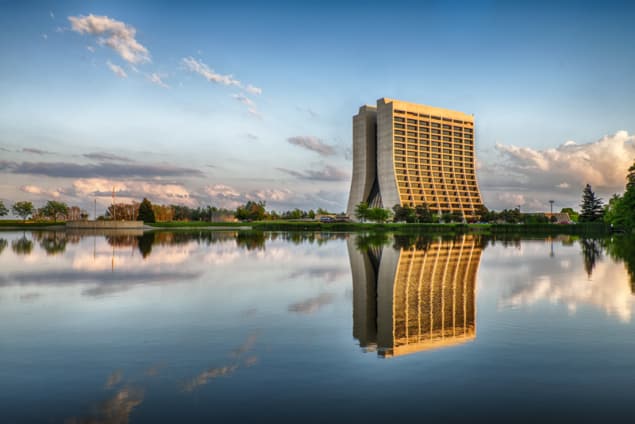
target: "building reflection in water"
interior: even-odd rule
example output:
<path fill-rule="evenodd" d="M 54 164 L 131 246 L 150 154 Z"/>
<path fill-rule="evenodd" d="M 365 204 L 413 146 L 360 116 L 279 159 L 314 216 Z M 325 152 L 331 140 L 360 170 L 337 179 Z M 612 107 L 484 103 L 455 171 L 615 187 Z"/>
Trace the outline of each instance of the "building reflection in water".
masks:
<path fill-rule="evenodd" d="M 368 351 L 377 351 L 379 356 L 386 357 L 398 356 L 415 352 L 460 344 L 476 338 L 476 280 L 482 249 L 479 237 L 468 235 L 449 240 L 436 240 L 399 247 L 387 246 L 358 248 L 353 238 L 347 241 L 353 279 L 353 335 L 359 342 L 361 347 Z"/>

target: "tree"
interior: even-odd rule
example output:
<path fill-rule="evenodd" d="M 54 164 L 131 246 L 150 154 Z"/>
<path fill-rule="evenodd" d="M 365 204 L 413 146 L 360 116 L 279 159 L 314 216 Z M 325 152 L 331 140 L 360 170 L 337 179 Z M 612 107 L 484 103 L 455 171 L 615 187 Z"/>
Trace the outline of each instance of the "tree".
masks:
<path fill-rule="evenodd" d="M 252 201 L 248 201 L 245 205 L 240 206 L 236 209 L 235 216 L 239 220 L 243 221 L 250 220 L 248 221 L 260 220 L 264 219 L 266 212 L 265 207 L 266 203 L 262 201 L 256 202 Z"/>
<path fill-rule="evenodd" d="M 402 206 L 396 203 L 393 207 L 393 218 L 394 222 L 403 222 L 412 223 L 416 221 L 415 211 L 407 205 Z"/>
<path fill-rule="evenodd" d="M 602 200 L 596 196 L 589 184 L 587 184 L 583 191 L 583 196 L 582 201 L 580 205 L 581 211 L 579 218 L 580 222 L 594 222 L 602 220 L 603 214 L 604 213 Z"/>
<path fill-rule="evenodd" d="M 369 208 L 367 212 L 367 217 L 368 219 L 377 223 L 383 223 L 390 218 L 392 214 L 389 210 L 381 208 Z"/>
<path fill-rule="evenodd" d="M 369 207 L 367 203 L 365 202 L 360 202 L 355 208 L 354 212 L 357 219 L 363 222 L 367 219 L 369 218 L 368 215 Z"/>
<path fill-rule="evenodd" d="M 562 208 L 561 211 L 561 213 L 567 213 L 572 222 L 578 222 L 579 218 L 579 214 L 571 208 Z"/>
<path fill-rule="evenodd" d="M 5 205 L 4 205 L 3 201 L 0 200 L 0 216 L 6 216 L 9 212 L 9 211 Z"/>
<path fill-rule="evenodd" d="M 35 209 L 33 203 L 29 201 L 20 201 L 13 204 L 12 208 L 12 212 L 16 215 L 20 217 L 25 220 L 34 213 Z"/>
<path fill-rule="evenodd" d="M 51 218 L 56 222 L 59 217 L 68 215 L 68 206 L 66 203 L 57 201 L 49 201 L 39 211 L 41 215 L 46 217 Z"/>
<path fill-rule="evenodd" d="M 424 204 L 417 205 L 415 208 L 415 213 L 416 221 L 420 223 L 432 223 L 433 221 L 433 217 L 426 203 L 422 203 Z"/>
<path fill-rule="evenodd" d="M 139 209 L 137 219 L 144 222 L 152 223 L 156 222 L 154 212 L 152 207 L 152 203 L 146 198 L 144 198 L 139 206 Z"/>

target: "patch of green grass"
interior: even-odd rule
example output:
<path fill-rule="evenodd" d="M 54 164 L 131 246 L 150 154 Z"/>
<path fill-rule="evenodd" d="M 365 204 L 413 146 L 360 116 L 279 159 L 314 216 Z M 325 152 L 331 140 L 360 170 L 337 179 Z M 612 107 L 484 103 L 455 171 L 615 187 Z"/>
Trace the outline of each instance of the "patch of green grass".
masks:
<path fill-rule="evenodd" d="M 12 220 L 9 219 L 5 220 L 0 220 L 0 229 L 3 227 L 34 228 L 56 226 L 63 226 L 66 224 L 63 222 L 37 221 Z"/>

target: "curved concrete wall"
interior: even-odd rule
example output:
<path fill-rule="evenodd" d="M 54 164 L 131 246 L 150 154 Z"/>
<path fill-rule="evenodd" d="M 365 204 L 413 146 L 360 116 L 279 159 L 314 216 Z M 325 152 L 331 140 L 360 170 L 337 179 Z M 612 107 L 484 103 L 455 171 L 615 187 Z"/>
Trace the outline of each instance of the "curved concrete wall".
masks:
<path fill-rule="evenodd" d="M 368 201 L 368 200 L 376 174 L 376 119 L 377 113 L 375 107 L 367 105 L 360 107 L 358 114 L 353 117 L 353 172 L 349 197 L 347 208 L 347 215 L 355 220 L 354 210 L 358 203 Z"/>

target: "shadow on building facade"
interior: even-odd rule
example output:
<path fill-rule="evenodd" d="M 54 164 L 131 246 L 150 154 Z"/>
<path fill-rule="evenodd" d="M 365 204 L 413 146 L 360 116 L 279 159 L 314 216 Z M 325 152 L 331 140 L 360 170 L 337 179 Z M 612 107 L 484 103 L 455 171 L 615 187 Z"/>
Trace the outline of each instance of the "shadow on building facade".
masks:
<path fill-rule="evenodd" d="M 380 357 L 390 357 L 455 345 L 474 340 L 476 336 L 476 279 L 481 256 L 482 246 L 478 237 L 468 235 L 449 240 L 439 240 L 399 247 L 387 246 L 357 248 L 354 238 L 347 241 L 353 280 L 353 335 L 365 351 L 377 351 Z"/>

